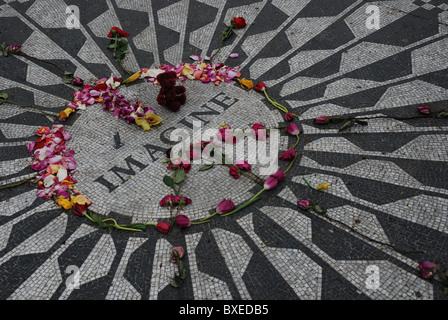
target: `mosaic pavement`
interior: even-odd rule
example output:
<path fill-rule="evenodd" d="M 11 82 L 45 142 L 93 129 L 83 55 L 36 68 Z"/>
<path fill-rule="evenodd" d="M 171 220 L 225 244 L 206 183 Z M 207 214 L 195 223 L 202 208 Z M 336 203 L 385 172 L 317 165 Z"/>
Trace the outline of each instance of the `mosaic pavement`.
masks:
<path fill-rule="evenodd" d="M 296 121 L 305 133 L 300 143 L 298 161 L 277 189 L 264 193 L 261 201 L 230 217 L 163 235 L 151 228 L 141 233 L 99 229 L 88 220 L 62 211 L 54 203 L 36 198 L 36 189 L 29 185 L 0 190 L 0 299 L 128 299 L 144 300 L 201 299 L 248 300 L 252 299 L 293 300 L 446 299 L 438 284 L 418 278 L 418 262 L 428 259 L 446 269 L 448 260 L 448 185 L 446 163 L 448 159 L 448 128 L 445 119 L 395 120 L 391 119 L 371 120 L 368 126 L 356 126 L 340 134 L 335 127 L 314 126 L 312 118 L 322 115 L 389 115 L 412 116 L 423 102 L 442 110 L 448 103 L 448 0 L 413 0 L 368 1 L 354 0 L 179 0 L 108 0 L 96 1 L 74 0 L 0 0 L 0 42 L 23 44 L 23 53 L 51 61 L 89 82 L 112 75 L 126 76 L 107 49 L 109 28 L 116 25 L 129 33 L 130 52 L 123 63 L 130 70 L 191 61 L 190 54 L 210 55 L 219 43 L 221 32 L 233 16 L 244 16 L 249 25 L 236 31 L 213 60 L 232 66 L 241 65 L 243 77 L 267 83 L 270 95 L 300 116 Z M 158 88 L 144 81 L 123 89 L 127 98 L 153 106 L 165 121 L 159 129 L 146 132 L 104 113 L 97 105 L 68 119 L 65 129 L 74 136 L 69 146 L 77 152 L 79 190 L 94 201 L 91 209 L 124 222 L 154 222 L 169 216 L 157 203 L 169 190 L 160 180 L 165 173 L 164 152 L 172 143 L 167 134 L 175 128 L 190 128 L 195 119 L 206 128 L 225 122 L 237 128 L 259 121 L 271 127 L 285 124 L 281 115 L 260 93 L 242 90 L 236 83 L 217 86 L 187 82 L 187 102 L 176 115 L 156 105 L 155 98 Z M 47 111 L 60 112 L 68 103 L 76 87 L 62 83 L 57 68 L 18 56 L 0 57 L 0 89 L 20 104 L 35 104 Z M 36 111 L 4 103 L 0 108 L 0 185 L 7 185 L 33 175 L 26 146 L 40 126 L 51 124 L 51 119 Z M 224 196 L 244 202 L 261 188 L 245 176 L 235 182 L 225 169 L 201 172 L 194 166 L 184 193 L 194 201 L 186 212 L 193 220 L 205 217 Z M 169 261 L 171 246 L 181 244 L 187 252 L 183 260 L 188 273 L 182 292 L 168 285 L 176 269 Z M 305 197 L 328 206 L 328 218 L 300 210 L 295 203 Z M 67 5 L 79 6 L 81 29 L 66 29 Z M 374 5 L 380 9 L 380 30 L 366 28 L 367 6 Z M 127 178 L 110 172 L 110 167 L 126 167 L 130 158 L 137 164 Z M 67 287 L 74 265 L 80 270 L 80 288 Z M 315 192 L 306 186 L 303 176 L 313 185 L 327 181 L 330 186 L 326 192 Z M 403 253 L 362 237 L 359 233 L 407 251 L 425 251 L 421 253 Z M 124 146 L 118 150 L 113 147 L 113 132 L 120 132 Z M 378 286 L 367 285 L 372 270 L 378 270 Z M 292 143 L 286 134 L 280 138 L 280 149 Z M 227 58 L 232 51 L 240 53 L 237 59 Z M 355 233 L 334 220 L 340 221 L 359 232 Z M 97 183 L 100 176 L 110 184 Z"/>

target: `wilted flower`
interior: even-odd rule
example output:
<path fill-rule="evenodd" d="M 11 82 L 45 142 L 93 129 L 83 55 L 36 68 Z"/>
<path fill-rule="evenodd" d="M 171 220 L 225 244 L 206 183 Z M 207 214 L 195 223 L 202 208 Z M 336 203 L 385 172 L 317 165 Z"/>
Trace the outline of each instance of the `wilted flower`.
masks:
<path fill-rule="evenodd" d="M 285 130 L 291 135 L 296 135 L 300 134 L 300 130 L 298 126 L 294 123 L 290 123 L 286 128 Z"/>
<path fill-rule="evenodd" d="M 292 112 L 288 111 L 285 115 L 285 121 L 289 121 L 288 122 L 293 120 L 294 118 L 294 116 Z"/>
<path fill-rule="evenodd" d="M 236 165 L 239 169 L 249 171 L 251 171 L 251 166 L 247 161 L 243 160 L 238 160 L 240 161 L 237 161 Z"/>
<path fill-rule="evenodd" d="M 276 178 L 279 182 L 283 180 L 285 178 L 285 174 L 284 171 L 278 170 L 280 171 L 275 172 L 275 173 L 270 175 L 270 177 L 272 177 Z"/>
<path fill-rule="evenodd" d="M 184 257 L 185 251 L 183 247 L 179 245 L 177 245 L 173 247 L 171 251 L 171 262 L 176 262 L 176 256 L 180 259 Z"/>
<path fill-rule="evenodd" d="M 179 224 L 180 229 L 190 227 L 191 223 L 190 219 L 187 216 L 183 215 L 177 215 L 176 219 L 175 221 L 178 226 Z"/>
<path fill-rule="evenodd" d="M 259 82 L 254 88 L 254 90 L 258 91 L 259 92 L 260 92 L 266 89 L 266 87 L 265 83 L 261 82 Z"/>
<path fill-rule="evenodd" d="M 431 262 L 427 261 L 422 261 L 424 262 L 420 262 L 419 267 L 420 271 L 419 276 L 424 279 L 432 279 L 436 273 L 439 268 L 439 266 Z"/>
<path fill-rule="evenodd" d="M 319 116 L 314 119 L 314 123 L 317 124 L 325 124 L 329 122 L 329 118 L 326 116 Z"/>
<path fill-rule="evenodd" d="M 306 210 L 310 207 L 311 201 L 307 199 L 302 199 L 304 200 L 299 200 L 297 203 L 300 208 L 304 210 Z"/>
<path fill-rule="evenodd" d="M 280 155 L 279 159 L 283 161 L 289 161 L 293 159 L 294 159 L 295 155 L 296 155 L 296 151 L 292 148 L 285 151 Z"/>
<path fill-rule="evenodd" d="M 431 113 L 431 110 L 429 105 L 422 105 L 418 107 L 418 111 L 422 114 L 423 114 L 427 115 Z"/>
<path fill-rule="evenodd" d="M 156 228 L 158 231 L 164 234 L 167 234 L 169 231 L 171 227 L 171 224 L 162 222 L 158 222 L 160 223 L 157 223 Z"/>
<path fill-rule="evenodd" d="M 21 45 L 16 45 L 10 44 L 9 47 L 9 52 L 12 53 L 19 53 L 21 49 Z"/>
<path fill-rule="evenodd" d="M 231 211 L 236 207 L 231 199 L 222 199 L 220 203 L 218 205 L 216 210 L 218 213 L 219 214 L 223 214 L 227 213 Z"/>
<path fill-rule="evenodd" d="M 236 179 L 240 178 L 239 177 L 239 170 L 236 166 L 232 165 L 230 165 L 229 170 L 230 175 L 231 175 Z"/>
<path fill-rule="evenodd" d="M 174 195 L 172 194 L 168 195 L 165 196 L 165 197 L 160 200 L 159 205 L 163 207 L 171 205 L 174 203 Z"/>
<path fill-rule="evenodd" d="M 86 211 L 87 213 L 87 207 L 91 205 L 92 203 L 88 198 L 82 195 L 76 195 L 72 200 L 73 205 L 74 203 L 74 207 L 72 209 L 74 213 L 80 216 L 82 216 Z"/>
<path fill-rule="evenodd" d="M 275 177 L 270 176 L 269 178 L 265 180 L 264 187 L 265 190 L 271 190 L 277 186 L 279 182 Z"/>

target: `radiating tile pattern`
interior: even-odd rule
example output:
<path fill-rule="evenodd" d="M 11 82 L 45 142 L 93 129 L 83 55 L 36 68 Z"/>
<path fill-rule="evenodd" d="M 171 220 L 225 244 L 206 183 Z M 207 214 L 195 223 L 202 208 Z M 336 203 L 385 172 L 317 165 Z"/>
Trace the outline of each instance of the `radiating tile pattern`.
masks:
<path fill-rule="evenodd" d="M 128 77 L 107 48 L 109 29 L 116 25 L 129 33 L 129 52 L 122 64 L 130 70 L 191 61 L 190 55 L 211 56 L 218 47 L 222 31 L 233 17 L 245 17 L 247 25 L 225 42 L 213 61 L 240 67 L 244 78 L 267 83 L 269 94 L 297 115 L 295 119 L 303 131 L 298 147 L 299 157 L 284 181 L 276 189 L 262 193 L 262 199 L 230 217 L 214 217 L 210 224 L 194 225 L 187 229 L 174 228 L 168 236 L 149 227 L 146 232 L 136 233 L 99 229 L 87 220 L 61 210 L 55 203 L 36 198 L 36 187 L 29 183 L 0 191 L 0 299 L 106 299 L 117 300 L 164 299 L 306 299 L 446 300 L 439 286 L 418 277 L 418 262 L 428 259 L 446 269 L 448 258 L 448 184 L 446 167 L 448 144 L 446 119 L 391 119 L 384 116 L 415 117 L 418 105 L 429 104 L 434 110 L 444 110 L 448 101 L 447 54 L 448 36 L 448 2 L 444 0 L 392 0 L 388 1 L 334 0 L 224 0 L 103 0 L 94 2 L 82 0 L 5 0 L 0 2 L 1 42 L 22 44 L 22 52 L 43 61 L 17 56 L 1 57 L 0 90 L 9 94 L 11 100 L 24 105 L 35 104 L 47 112 L 59 113 L 71 100 L 76 87 L 61 82 L 61 71 L 45 61 L 53 63 L 90 83 L 105 76 Z M 194 121 L 205 130 L 226 122 L 234 128 L 246 129 L 258 121 L 270 128 L 285 126 L 282 114 L 259 93 L 242 89 L 238 83 L 204 84 L 186 80 L 187 102 L 178 113 L 172 113 L 155 102 L 159 87 L 141 80 L 119 90 L 129 99 L 154 107 L 163 120 L 162 125 L 147 132 L 113 117 L 96 104 L 68 119 L 65 125 L 73 137 L 67 145 L 76 151 L 78 189 L 92 199 L 94 211 L 126 223 L 168 221 L 171 213 L 158 205 L 161 198 L 172 191 L 160 179 L 166 174 L 165 150 L 175 144 L 169 136 L 176 127 L 192 132 Z M 0 106 L 0 187 L 12 184 L 35 175 L 29 166 L 31 159 L 26 147 L 40 126 L 51 126 L 53 119 L 36 110 L 6 103 Z M 238 205 L 262 188 L 246 175 L 235 181 L 224 165 L 202 172 L 195 163 L 181 191 L 194 201 L 182 212 L 195 221 L 212 214 L 221 199 L 230 197 Z M 312 119 L 320 115 L 373 117 L 366 126 L 354 126 L 340 133 L 337 125 L 319 126 Z M 183 261 L 188 273 L 181 291 L 169 285 L 178 269 L 170 260 L 173 245 L 182 245 L 186 251 Z M 297 201 L 306 198 L 327 207 L 327 217 L 297 207 Z M 80 7 L 80 29 L 67 29 L 68 5 Z M 367 8 L 373 5 L 379 9 L 379 29 L 366 27 L 371 15 Z M 282 131 L 277 152 L 288 149 L 295 140 Z M 303 178 L 312 185 L 329 182 L 329 189 L 320 193 L 308 187 Z M 113 134 L 119 132 L 123 146 L 115 150 Z M 255 164 L 252 171 L 263 180 L 262 165 Z M 79 287 L 70 286 L 76 274 L 69 271 L 79 270 Z M 272 134 L 266 149 L 274 145 Z M 289 164 L 279 160 L 281 170 Z M 228 58 L 237 51 L 239 58 Z"/>

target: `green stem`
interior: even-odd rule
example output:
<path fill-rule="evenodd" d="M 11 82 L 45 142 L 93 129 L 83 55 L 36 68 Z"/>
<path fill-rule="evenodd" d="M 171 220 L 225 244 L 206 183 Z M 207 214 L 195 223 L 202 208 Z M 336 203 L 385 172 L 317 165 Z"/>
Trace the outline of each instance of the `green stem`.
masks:
<path fill-rule="evenodd" d="M 303 177 L 302 178 L 309 187 L 317 191 L 320 191 L 314 187 Z"/>
<path fill-rule="evenodd" d="M 298 134 L 296 135 L 297 139 L 296 143 L 290 148 L 294 149 L 295 149 L 295 148 L 298 144 L 300 139 Z"/>
<path fill-rule="evenodd" d="M 25 179 L 13 184 L 1 186 L 0 185 L 0 189 L 3 189 L 15 187 L 23 184 L 35 178 L 37 176 L 33 176 L 33 177 Z"/>
<path fill-rule="evenodd" d="M 191 225 L 196 225 L 206 223 L 210 221 L 203 221 L 201 220 L 197 222 L 191 222 Z"/>
<path fill-rule="evenodd" d="M 293 164 L 297 157 L 298 154 L 297 151 L 293 159 L 286 170 L 285 169 L 284 174 L 286 174 L 291 168 Z"/>
<path fill-rule="evenodd" d="M 102 222 L 109 221 L 113 221 L 116 228 L 118 229 L 130 231 L 141 231 L 143 230 L 129 228 L 123 227 L 118 224 L 115 219 L 111 218 L 106 219 L 102 220 Z"/>
<path fill-rule="evenodd" d="M 248 201 L 251 201 L 257 197 L 263 192 L 265 191 L 264 187 L 262 190 L 258 192 L 255 196 L 254 196 Z"/>
<path fill-rule="evenodd" d="M 32 105 L 22 105 L 18 103 L 8 100 L 1 100 L 1 102 L 8 103 L 10 103 L 16 105 L 20 107 L 25 107 L 23 108 L 29 107 L 33 108 L 37 110 L 43 114 L 49 116 L 50 116 L 56 119 L 57 117 L 57 115 L 49 113 L 46 112 L 37 107 L 38 106 Z"/>
<path fill-rule="evenodd" d="M 219 213 L 217 212 L 215 212 L 215 213 L 207 217 L 200 220 L 200 221 L 207 220 L 211 218 L 217 214 Z"/>
<path fill-rule="evenodd" d="M 126 69 L 122 63 L 122 59 L 116 59 L 121 68 L 129 75 L 133 75 L 133 73 Z"/>

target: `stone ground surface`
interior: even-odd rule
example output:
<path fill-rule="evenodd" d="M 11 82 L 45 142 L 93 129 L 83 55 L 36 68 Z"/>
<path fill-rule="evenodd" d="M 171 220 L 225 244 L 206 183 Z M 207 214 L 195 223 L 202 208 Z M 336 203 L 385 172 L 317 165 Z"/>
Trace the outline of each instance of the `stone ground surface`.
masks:
<path fill-rule="evenodd" d="M 172 300 L 177 299 L 372 300 L 447 300 L 438 284 L 418 278 L 418 262 L 428 259 L 446 269 L 448 260 L 448 185 L 447 181 L 448 139 L 446 119 L 380 120 L 339 133 L 336 126 L 314 126 L 312 118 L 322 115 L 366 116 L 377 115 L 414 116 L 422 103 L 440 111 L 448 102 L 448 0 L 402 0 L 380 1 L 342 0 L 181 0 L 21 1 L 0 0 L 0 42 L 23 44 L 23 53 L 52 62 L 90 82 L 112 75 L 127 77 L 109 52 L 107 34 L 113 25 L 129 32 L 130 51 L 123 64 L 130 70 L 191 61 L 190 55 L 209 56 L 219 44 L 220 34 L 233 16 L 243 16 L 249 24 L 227 40 L 214 61 L 242 67 L 243 78 L 266 82 L 269 94 L 299 116 L 295 121 L 304 132 L 298 145 L 299 157 L 284 181 L 276 189 L 264 193 L 260 201 L 231 216 L 164 235 L 152 228 L 140 233 L 100 229 L 85 219 L 60 209 L 52 202 L 36 198 L 36 187 L 28 184 L 0 191 L 0 299 L 100 299 Z M 158 87 L 141 80 L 122 90 L 128 98 L 153 106 L 164 119 L 160 127 L 147 132 L 105 113 L 98 104 L 77 113 L 64 124 L 73 137 L 68 145 L 77 152 L 79 190 L 93 200 L 92 208 L 123 223 L 162 221 L 170 216 L 157 202 L 170 190 L 160 182 L 165 173 L 164 150 L 169 147 L 168 132 L 174 128 L 188 128 L 195 119 L 206 128 L 225 122 L 238 129 L 259 121 L 271 127 L 285 124 L 281 115 L 259 92 L 242 90 L 237 83 L 205 84 L 186 81 L 188 101 L 176 115 L 156 104 Z M 76 87 L 62 83 L 60 71 L 48 64 L 18 56 L 0 57 L 0 90 L 21 104 L 34 104 L 49 112 L 60 112 L 68 104 Z M 14 183 L 32 175 L 27 147 L 38 127 L 51 124 L 51 119 L 32 109 L 3 104 L 0 108 L 0 185 Z M 262 188 L 245 177 L 235 181 L 222 166 L 202 173 L 196 164 L 186 179 L 184 193 L 194 201 L 185 213 L 194 220 L 210 215 L 220 199 L 230 197 L 240 204 Z M 168 285 L 176 269 L 169 261 L 171 246 L 178 244 L 187 249 L 183 260 L 188 273 L 182 292 Z M 328 218 L 298 208 L 297 199 L 309 198 L 328 207 Z M 125 167 L 128 156 L 142 163 L 126 180 L 110 174 L 112 166 Z M 366 28 L 367 6 L 376 4 L 380 13 L 380 30 Z M 66 29 L 68 4 L 80 8 L 80 29 Z M 328 191 L 316 192 L 304 183 L 303 176 L 313 185 L 328 181 Z M 80 270 L 80 288 L 67 287 L 75 268 Z M 406 251 L 424 251 L 420 253 L 399 252 L 365 238 L 358 233 Z M 118 150 L 113 147 L 113 132 L 120 132 L 124 146 Z M 94 180 L 102 176 L 118 187 L 111 191 Z M 280 152 L 295 141 L 282 132 Z M 236 59 L 227 58 L 233 51 L 240 54 Z M 334 221 L 340 221 L 355 229 L 357 233 Z"/>

